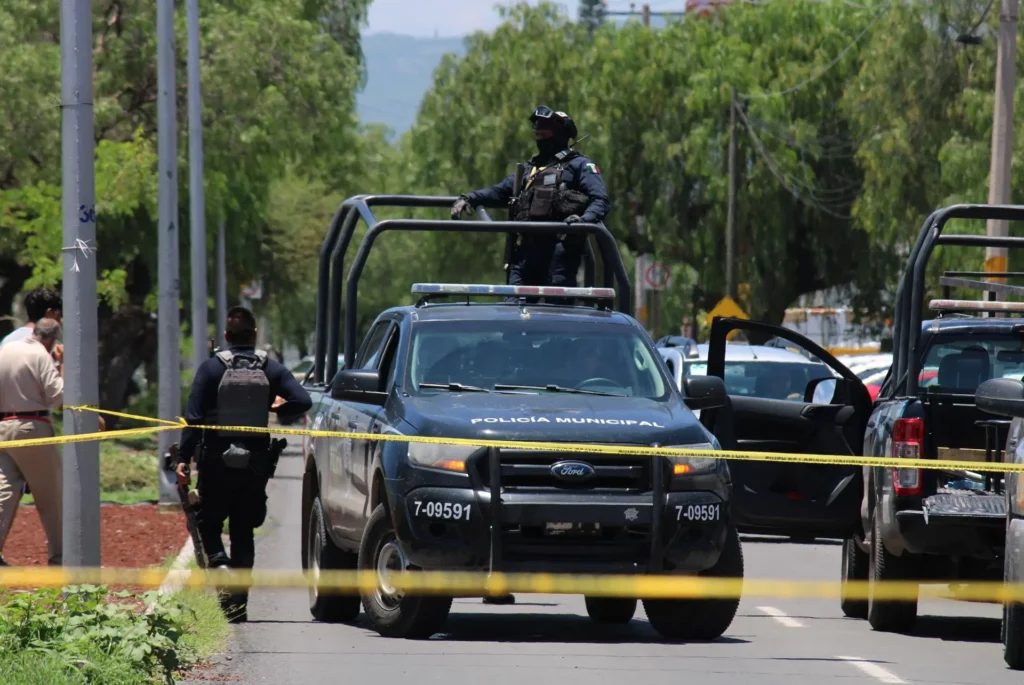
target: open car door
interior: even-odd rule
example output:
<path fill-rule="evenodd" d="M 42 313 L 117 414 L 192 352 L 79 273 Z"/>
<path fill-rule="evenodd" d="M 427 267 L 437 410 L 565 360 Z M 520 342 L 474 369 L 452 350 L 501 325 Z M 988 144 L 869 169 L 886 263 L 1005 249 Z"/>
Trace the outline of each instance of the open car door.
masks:
<path fill-rule="evenodd" d="M 860 455 L 865 428 L 873 405 L 869 393 L 859 378 L 818 345 L 790 329 L 733 318 L 717 318 L 712 322 L 706 373 L 723 379 L 730 399 L 725 408 L 703 411 L 700 419 L 727 450 L 817 454 Z M 763 461 L 728 460 L 733 480 L 733 515 L 740 532 L 788 536 L 801 541 L 817 537 L 842 538 L 852 535 L 860 526 L 860 507 L 863 488 L 861 467 L 780 463 Z M 741 330 L 747 339 L 775 338 L 770 348 L 727 342 L 728 335 Z"/>

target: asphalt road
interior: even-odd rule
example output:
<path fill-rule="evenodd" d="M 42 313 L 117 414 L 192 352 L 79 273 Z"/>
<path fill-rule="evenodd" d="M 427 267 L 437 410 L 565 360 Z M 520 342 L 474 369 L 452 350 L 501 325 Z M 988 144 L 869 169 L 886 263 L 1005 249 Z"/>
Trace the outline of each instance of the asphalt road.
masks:
<path fill-rule="evenodd" d="M 226 654 L 218 656 L 206 678 L 246 683 L 409 683 L 479 684 L 616 685 L 637 676 L 645 685 L 660 683 L 703 685 L 754 683 L 759 685 L 916 683 L 1020 685 L 1022 676 L 1006 669 L 1001 656 L 999 606 L 948 601 L 922 602 L 916 632 L 910 636 L 876 633 L 865 622 L 842 618 L 837 602 L 759 598 L 744 600 L 730 630 L 714 644 L 663 644 L 638 608 L 637 617 L 625 627 L 599 627 L 587 619 L 581 596 L 519 595 L 515 606 L 484 606 L 479 599 L 456 600 L 445 632 L 425 641 L 384 639 L 370 629 L 362 616 L 357 626 L 312 623 L 305 591 L 253 590 L 248 623 L 237 627 Z M 296 449 L 288 449 L 270 486 L 270 517 L 257 543 L 258 567 L 300 569 L 300 520 L 301 460 Z M 840 571 L 840 547 L 832 544 L 796 545 L 771 539 L 743 539 L 747 576 L 834 580 Z"/>

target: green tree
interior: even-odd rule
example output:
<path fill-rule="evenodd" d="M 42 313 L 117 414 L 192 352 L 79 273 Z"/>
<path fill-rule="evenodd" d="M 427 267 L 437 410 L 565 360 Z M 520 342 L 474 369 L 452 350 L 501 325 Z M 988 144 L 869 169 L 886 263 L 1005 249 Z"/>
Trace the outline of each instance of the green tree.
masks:
<path fill-rule="evenodd" d="M 203 4 L 200 19 L 204 108 L 205 186 L 210 225 L 226 219 L 231 290 L 255 274 L 264 273 L 269 289 L 287 299 L 290 275 L 266 269 L 267 246 L 277 244 L 269 225 L 271 186 L 293 168 L 297 177 L 340 187 L 360 164 L 354 98 L 361 71 L 341 26 L 355 31 L 365 17 L 366 2 L 344 3 L 348 23 L 322 21 L 331 3 L 314 6 L 300 0 L 247 0 Z M 100 350 L 101 403 L 109 407 L 122 407 L 132 389 L 131 375 L 142 363 L 152 368 L 155 356 L 154 325 L 156 265 L 156 30 L 152 4 L 138 0 L 94 2 L 94 74 L 96 130 L 97 258 L 101 277 Z M 0 7 L 0 88 L 4 93 L 0 106 L 0 159 L 0 261 L 18 264 L 25 286 L 58 283 L 61 277 L 59 58 L 59 2 L 14 0 Z M 185 13 L 176 13 L 178 131 L 186 135 Z M 179 142 L 182 193 L 179 202 L 183 256 L 187 254 L 187 141 Z M 183 301 L 188 302 L 187 258 L 182 260 Z"/>
<path fill-rule="evenodd" d="M 839 106 L 847 81 L 860 69 L 859 44 L 850 39 L 872 28 L 879 11 L 842 4 L 804 1 L 724 8 L 719 18 L 670 23 L 667 29 L 651 31 L 634 22 L 620 28 L 607 23 L 590 35 L 586 27 L 571 21 L 553 5 L 514 6 L 494 33 L 471 36 L 466 57 L 446 59 L 437 70 L 433 87 L 423 100 L 417 125 L 403 142 L 423 190 L 454 193 L 491 184 L 510 172 L 515 162 L 532 155 L 528 115 L 539 102 L 570 111 L 588 138 L 580 148 L 600 165 L 614 203 L 608 224 L 628 253 L 650 252 L 673 265 L 677 275 L 667 319 L 676 319 L 698 307 L 709 307 L 724 294 L 724 229 L 726 213 L 726 151 L 731 87 L 749 96 L 737 138 L 740 175 L 737 226 L 740 282 L 749 284 L 749 314 L 780 322 L 786 307 L 802 294 L 852 283 L 872 247 L 849 215 L 862 183 L 848 116 Z M 493 280 L 500 269 L 500 244 L 491 238 L 436 238 L 446 246 L 436 252 Z M 694 273 L 700 274 L 700 289 L 694 287 Z"/>

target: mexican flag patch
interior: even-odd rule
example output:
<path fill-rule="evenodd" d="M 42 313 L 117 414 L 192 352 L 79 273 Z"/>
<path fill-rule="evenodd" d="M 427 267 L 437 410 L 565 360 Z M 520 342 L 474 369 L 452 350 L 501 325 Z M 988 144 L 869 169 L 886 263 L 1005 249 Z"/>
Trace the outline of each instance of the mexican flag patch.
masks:
<path fill-rule="evenodd" d="M 586 166 L 591 172 L 595 174 L 599 174 L 601 173 L 599 169 L 596 164 L 592 163 L 588 163 Z"/>

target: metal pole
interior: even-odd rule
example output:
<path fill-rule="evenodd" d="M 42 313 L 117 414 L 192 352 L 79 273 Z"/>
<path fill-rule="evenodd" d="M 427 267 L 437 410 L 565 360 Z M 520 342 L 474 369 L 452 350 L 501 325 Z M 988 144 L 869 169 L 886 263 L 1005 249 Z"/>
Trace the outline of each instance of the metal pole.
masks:
<path fill-rule="evenodd" d="M 650 27 L 651 11 L 650 5 L 646 3 L 642 5 L 642 17 L 643 25 L 648 28 Z"/>
<path fill-rule="evenodd" d="M 1013 129 L 1017 22 L 1018 0 L 1001 0 L 998 41 L 993 129 L 991 143 L 989 204 L 1008 204 L 1011 200 L 1011 166 L 1013 150 Z M 1007 247 L 987 247 L 986 252 L 985 270 L 989 272 L 1007 272 Z M 988 220 L 986 228 L 986 235 L 1000 237 L 1009 235 L 1009 225 L 1007 221 Z M 1006 295 L 998 294 L 997 299 L 1004 300 Z M 1004 283 L 1006 279 L 992 279 Z"/>
<path fill-rule="evenodd" d="M 90 0 L 62 0 L 60 20 L 62 110 L 62 180 L 64 341 L 66 346 L 64 406 L 98 405 L 98 381 L 96 259 L 91 253 L 96 239 L 93 94 L 92 75 L 92 10 Z M 99 450 L 97 442 L 68 443 L 63 449 L 62 517 L 63 563 L 69 566 L 96 567 L 100 566 L 100 517 Z M 65 434 L 83 434 L 98 432 L 98 417 L 94 412 L 63 412 Z"/>
<path fill-rule="evenodd" d="M 224 328 L 226 320 L 227 306 L 225 237 L 225 222 L 223 218 L 219 222 L 217 237 L 216 254 L 217 267 L 216 272 L 216 318 L 215 327 L 217 332 L 216 337 L 218 346 L 223 348 L 227 345 L 224 336 Z"/>
<path fill-rule="evenodd" d="M 176 98 L 174 38 L 174 0 L 157 0 L 158 124 L 159 213 L 158 268 L 158 333 L 159 391 L 158 412 L 161 419 L 172 420 L 180 414 L 180 367 L 179 272 Z M 173 472 L 166 470 L 162 458 L 158 467 L 160 502 L 167 504 L 179 502 Z M 178 439 L 175 431 L 159 433 L 159 455 L 166 455 L 171 444 Z"/>
<path fill-rule="evenodd" d="M 728 198 L 726 232 L 726 260 L 725 269 L 726 291 L 727 295 L 735 300 L 737 296 L 737 292 L 735 268 L 735 221 L 737 188 L 736 143 L 736 110 L 737 106 L 736 89 L 733 87 L 730 98 L 730 109 L 728 155 Z"/>
<path fill-rule="evenodd" d="M 207 284 L 207 264 L 204 187 L 203 132 L 200 67 L 198 0 L 187 0 L 188 59 L 188 95 L 190 219 L 191 255 L 191 291 L 193 347 L 193 364 L 196 369 L 208 357 L 207 340 L 208 329 Z"/>

